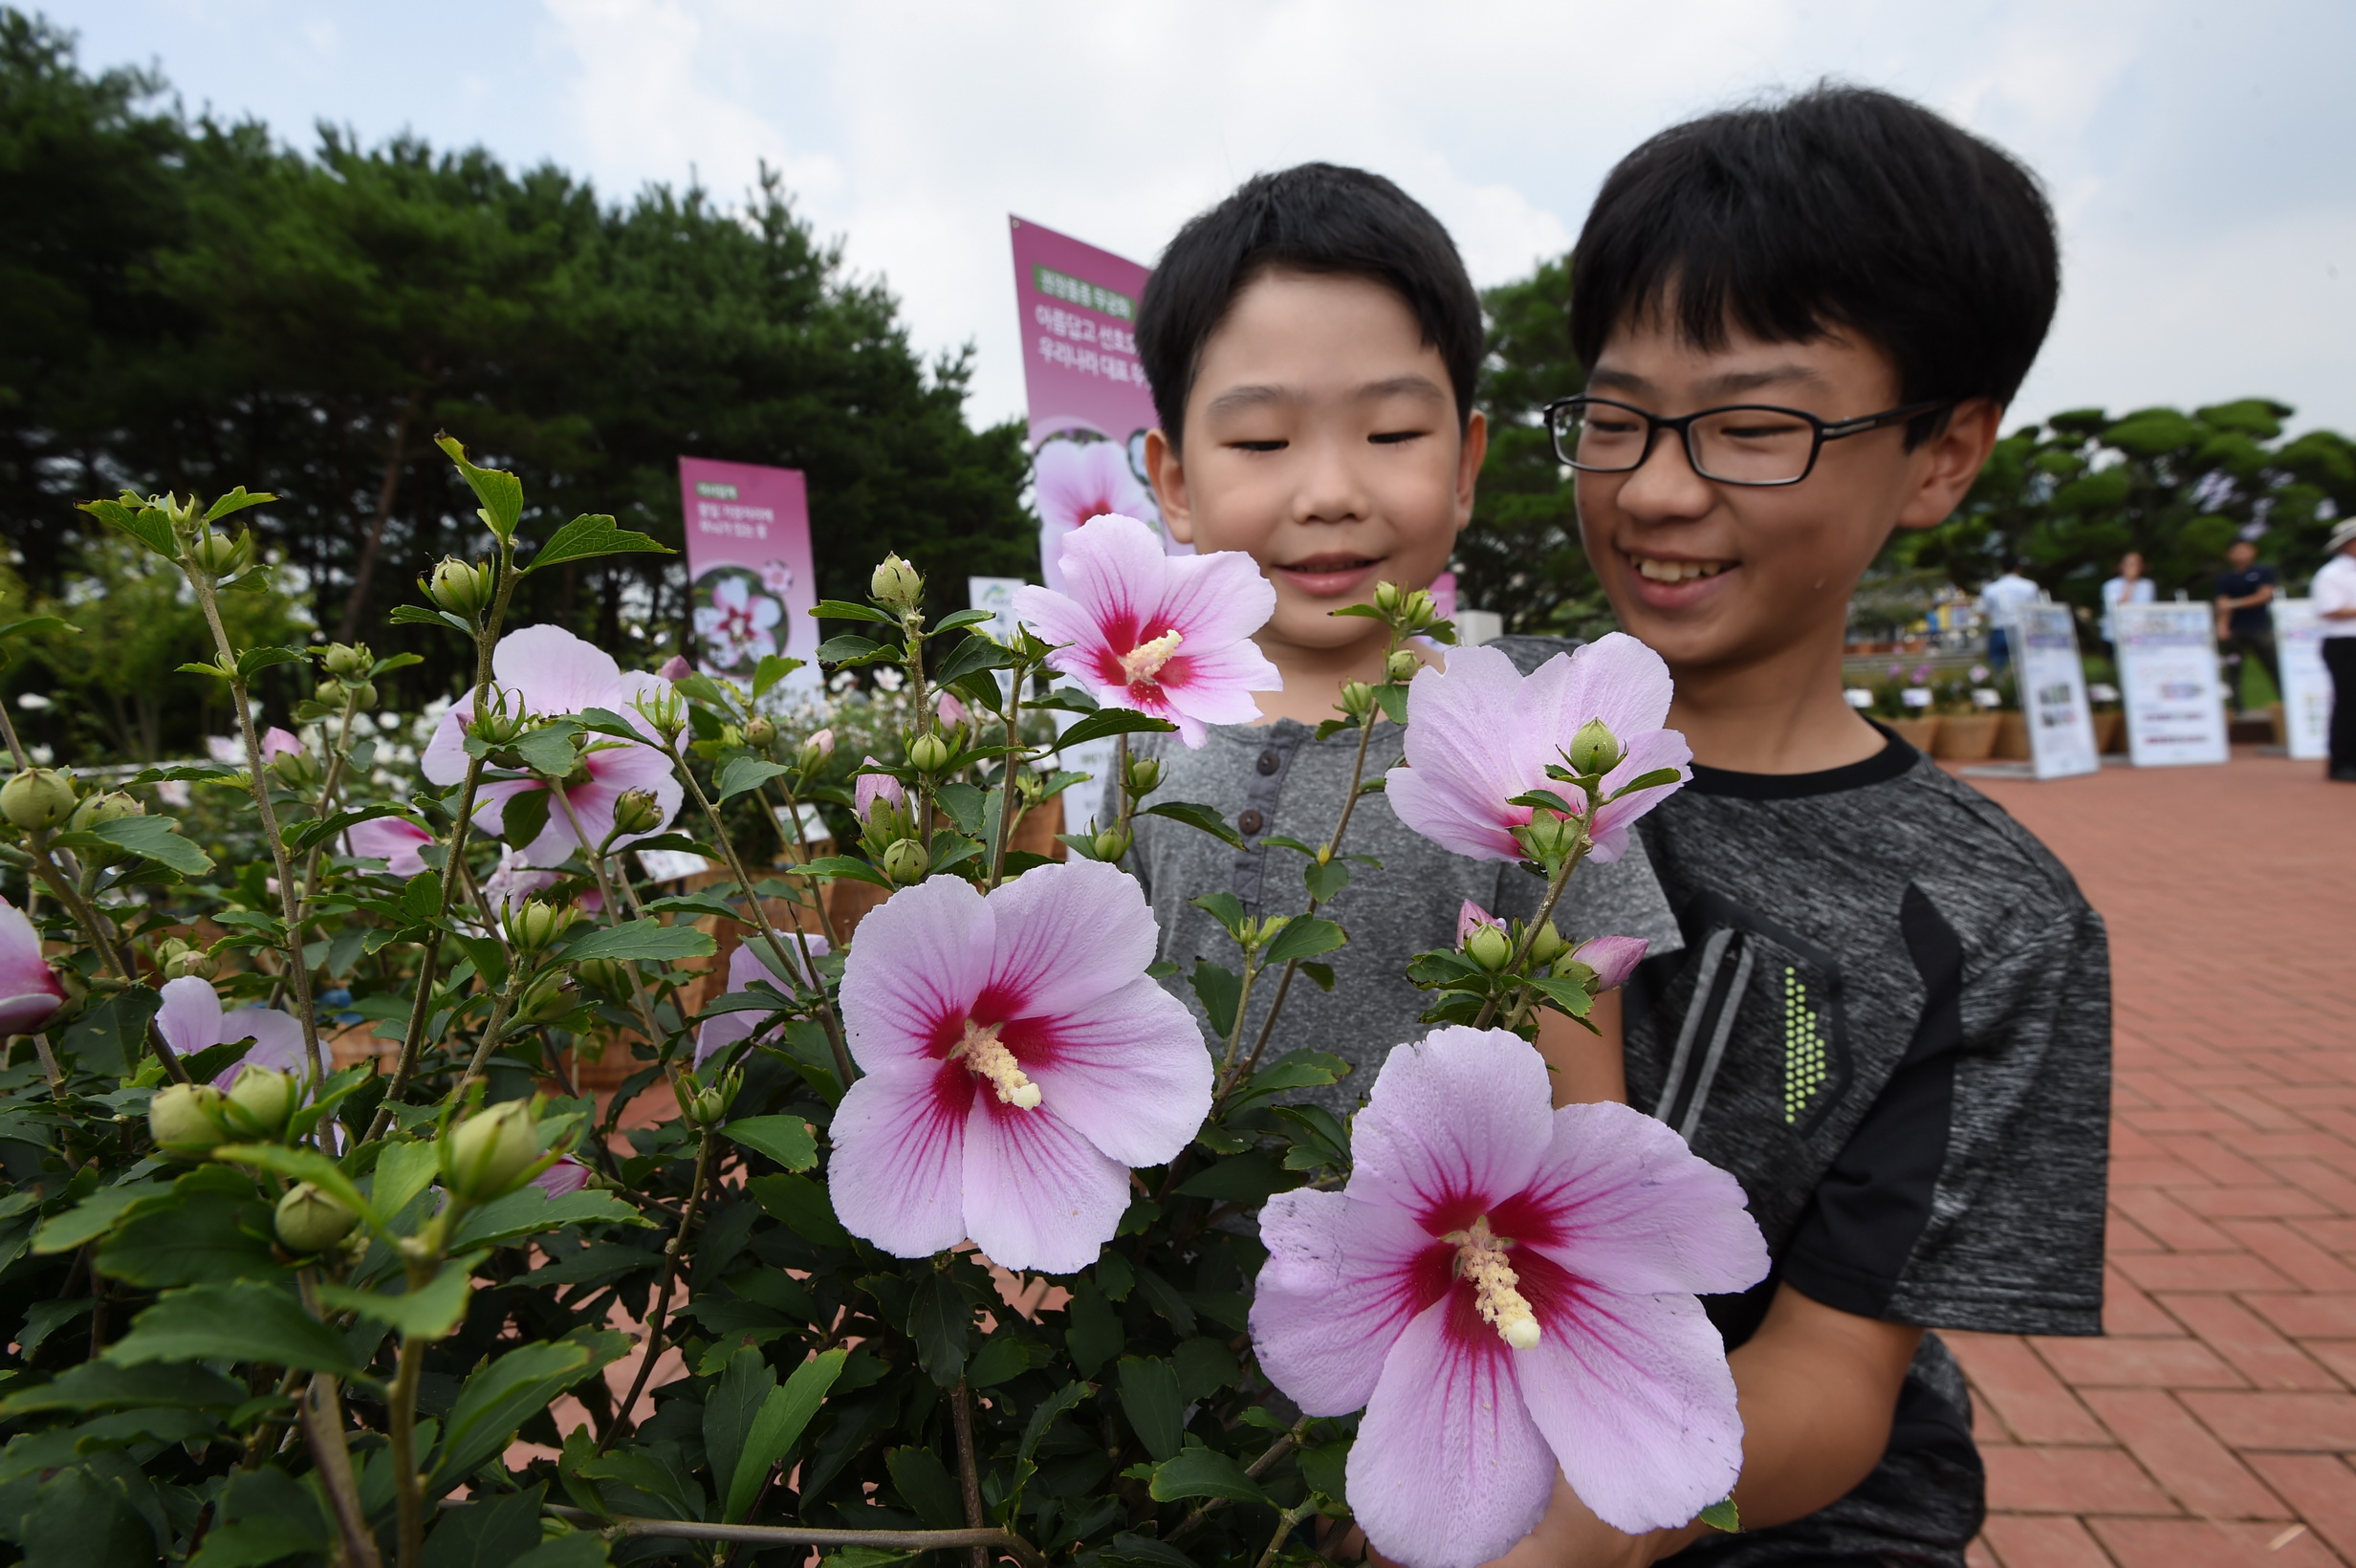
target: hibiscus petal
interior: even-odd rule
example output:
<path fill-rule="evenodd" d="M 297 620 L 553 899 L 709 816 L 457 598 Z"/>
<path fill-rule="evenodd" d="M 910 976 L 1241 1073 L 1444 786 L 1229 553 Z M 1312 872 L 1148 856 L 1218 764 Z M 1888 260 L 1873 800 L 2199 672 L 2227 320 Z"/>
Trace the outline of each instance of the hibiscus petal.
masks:
<path fill-rule="evenodd" d="M 443 714 L 420 760 L 420 772 L 429 782 L 446 786 L 459 782 L 464 777 L 469 759 L 464 750 L 463 715 L 472 713 L 472 696 L 471 691 L 462 696 L 459 704 Z"/>
<path fill-rule="evenodd" d="M 165 983 L 160 990 L 161 1003 L 153 1022 L 156 1033 L 176 1056 L 186 1057 L 222 1042 L 223 1009 L 209 982 L 194 976 L 185 976 Z"/>
<path fill-rule="evenodd" d="M 1251 555 L 1239 551 L 1223 551 L 1198 555 L 1165 559 L 1165 585 L 1158 619 L 1182 632 L 1181 651 L 1189 645 L 1222 646 L 1242 642 L 1265 625 L 1276 610 L 1276 592 Z"/>
<path fill-rule="evenodd" d="M 966 1233 L 992 1261 L 1011 1270 L 1070 1274 L 1095 1262 L 1115 1232 L 1129 1198 L 1127 1169 L 1104 1155 L 1051 1109 L 1010 1107 L 977 1085 L 964 1130 L 964 1199 Z"/>
<path fill-rule="evenodd" d="M 1283 1393 L 1310 1415 L 1334 1416 L 1361 1409 L 1374 1393 L 1388 1351 L 1411 1319 L 1447 1288 L 1453 1254 L 1401 1210 L 1388 1205 L 1360 1202 L 1341 1193 L 1298 1188 L 1271 1196 L 1260 1213 L 1260 1236 L 1270 1254 L 1257 1278 L 1249 1318 L 1253 1343 L 1261 1366 Z"/>
<path fill-rule="evenodd" d="M 423 845 L 432 842 L 432 836 L 415 824 L 399 817 L 381 817 L 354 824 L 346 833 L 347 852 L 356 857 L 386 860 L 388 873 L 403 877 L 415 876 L 425 869 L 420 851 Z"/>
<path fill-rule="evenodd" d="M 1193 1013 L 1142 971 L 1143 961 L 1129 969 L 1138 977 L 1117 990 L 1057 1012 L 1051 1019 L 1010 1027 L 1002 1036 L 1027 1074 L 1041 1089 L 1043 1102 L 1108 1156 L 1131 1167 L 1167 1163 L 1196 1136 L 1209 1108 L 1212 1083 L 1212 1062 Z M 1031 1047 L 1030 1029 L 1045 1043 L 1041 1050 Z"/>
<path fill-rule="evenodd" d="M 834 1145 L 827 1182 L 836 1214 L 847 1230 L 901 1258 L 927 1257 L 965 1240 L 964 1146 L 972 1078 L 961 1068 L 940 1064 L 896 1062 L 858 1079 L 843 1098 L 829 1127 Z"/>
<path fill-rule="evenodd" d="M 1736 1178 L 1696 1156 L 1672 1129 L 1626 1105 L 1606 1102 L 1561 1107 L 1552 1113 L 1551 1142 L 1540 1165 L 1519 1196 L 1497 1208 L 1496 1229 L 1548 1256 L 1571 1274 L 1625 1293 L 1724 1294 L 1747 1289 L 1767 1274 L 1770 1257 Z"/>
<path fill-rule="evenodd" d="M 1132 517 L 1107 513 L 1087 522 L 1064 541 L 1060 562 L 1070 596 L 1094 615 L 1101 625 L 1136 625 L 1146 638 L 1159 634 L 1165 627 L 1143 625 L 1161 606 L 1161 591 L 1169 563 L 1161 536 L 1151 527 Z"/>
<path fill-rule="evenodd" d="M 1663 730 L 1639 735 L 1628 745 L 1623 761 L 1603 780 L 1605 795 L 1650 772 L 1675 768 L 1683 780 L 1691 777 L 1691 751 L 1681 732 Z M 1629 826 L 1671 795 L 1680 785 L 1652 786 L 1604 802 L 1598 809 L 1593 829 L 1595 847 L 1591 858 L 1602 863 L 1615 860 L 1625 851 Z"/>
<path fill-rule="evenodd" d="M 996 950 L 988 988 L 1001 996 L 1019 999 L 1015 1010 L 1024 1017 L 1058 1013 L 1125 986 L 1153 961 L 1158 940 L 1157 926 L 1137 881 L 1108 862 L 1073 860 L 1034 868 L 989 894 Z"/>
<path fill-rule="evenodd" d="M 1623 1296 L 1592 1289 L 1569 1311 L 1542 1276 L 1551 1270 L 1529 1269 L 1521 1281 L 1542 1322 L 1541 1339 L 1533 1348 L 1510 1353 L 1519 1399 L 1580 1499 L 1607 1524 L 1629 1534 L 1679 1526 L 1731 1492 L 1740 1470 L 1743 1427 L 1720 1334 L 1691 1295 Z"/>
<path fill-rule="evenodd" d="M 1571 684 L 1569 706 L 1573 728 L 1599 717 L 1625 744 L 1633 736 L 1660 730 L 1667 720 L 1674 686 L 1668 665 L 1659 654 L 1630 635 L 1614 631 L 1575 650 L 1570 656 Z"/>
<path fill-rule="evenodd" d="M 943 875 L 900 891 L 865 916 L 846 961 L 840 999 L 849 1048 L 862 1068 L 871 1073 L 896 1062 L 929 1061 L 953 1043 L 989 978 L 993 962 L 993 916 L 980 893 L 960 878 Z"/>
<path fill-rule="evenodd" d="M 1345 1470 L 1349 1503 L 1372 1544 L 1386 1556 L 1418 1568 L 1474 1568 L 1502 1555 L 1537 1526 L 1552 1492 L 1557 1468 L 1554 1456 L 1516 1389 L 1510 1350 L 1474 1317 L 1480 1334 L 1459 1333 L 1448 1318 L 1470 1314 L 1452 1295 L 1413 1318 L 1390 1351 L 1363 1420 Z"/>
<path fill-rule="evenodd" d="M 31 1032 L 44 1025 L 58 1010 L 64 998 L 63 987 L 43 958 L 39 935 L 23 911 L 0 898 L 0 1035 Z"/>
<path fill-rule="evenodd" d="M 1069 645 L 1051 660 L 1059 670 L 1084 681 L 1092 678 L 1081 671 L 1093 668 L 1092 660 L 1106 642 L 1095 615 L 1065 594 L 1029 584 L 1014 592 L 1010 604 L 1014 616 L 1045 642 Z"/>
<path fill-rule="evenodd" d="M 1384 797 L 1400 822 L 1444 848 L 1476 860 L 1519 860 L 1524 854 L 1509 831 L 1501 811 L 1494 815 L 1475 807 L 1456 783 L 1439 771 L 1407 766 L 1386 772 Z M 1499 802 L 1511 796 L 1497 794 Z"/>
<path fill-rule="evenodd" d="M 261 1067 L 297 1075 L 312 1070 L 314 1064 L 308 1059 L 300 1022 L 286 1012 L 265 1008 L 242 1008 L 225 1014 L 221 1028 L 223 1037 L 230 1039 L 251 1035 L 255 1043 L 237 1065 Z"/>
<path fill-rule="evenodd" d="M 1212 724 L 1250 723 L 1259 718 L 1260 709 L 1252 693 L 1281 690 L 1282 675 L 1249 638 L 1173 661 L 1161 685 L 1172 708 Z"/>
<path fill-rule="evenodd" d="M 1421 1042 L 1400 1045 L 1389 1053 L 1353 1129 L 1354 1172 L 1346 1189 L 1353 1198 L 1392 1204 L 1411 1213 L 1433 1235 L 1461 1229 L 1498 1201 L 1525 1189 L 1552 1142 L 1551 1093 L 1545 1063 L 1531 1044 L 1505 1031 L 1450 1027 L 1434 1030 Z"/>
<path fill-rule="evenodd" d="M 620 665 L 610 654 L 561 627 L 544 624 L 520 628 L 502 637 L 492 654 L 493 673 L 499 684 L 520 693 L 530 712 L 538 715 L 570 714 L 592 706 L 611 707 L 621 676 Z"/>
<path fill-rule="evenodd" d="M 692 1066 L 700 1071 L 709 1059 L 752 1035 L 759 1015 L 752 1013 L 730 1013 L 709 1019 L 698 1027 L 692 1056 Z"/>

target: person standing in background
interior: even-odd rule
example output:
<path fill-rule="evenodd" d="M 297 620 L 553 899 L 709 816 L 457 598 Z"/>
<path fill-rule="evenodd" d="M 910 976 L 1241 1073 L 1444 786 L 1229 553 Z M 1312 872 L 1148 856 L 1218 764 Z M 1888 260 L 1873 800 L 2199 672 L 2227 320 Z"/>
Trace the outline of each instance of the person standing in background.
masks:
<path fill-rule="evenodd" d="M 2228 691 L 2237 700 L 2241 691 L 2242 658 L 2254 656 L 2264 668 L 2279 693 L 2280 677 L 2270 606 L 2278 592 L 2280 578 L 2274 567 L 2257 562 L 2257 545 L 2245 538 L 2236 540 L 2227 551 L 2227 569 L 2215 577 L 2214 587 L 2217 635 L 2221 652 L 2236 667 Z"/>
<path fill-rule="evenodd" d="M 2341 522 L 2330 534 L 2325 546 L 2329 558 L 2311 582 L 2310 596 L 2321 625 L 2323 658 L 2333 684 L 2334 696 L 2329 730 L 2328 779 L 2356 783 L 2356 518 Z"/>
<path fill-rule="evenodd" d="M 2120 558 L 2117 575 L 2104 583 L 2101 590 L 2102 612 L 2099 626 L 2100 635 L 2115 665 L 2116 660 L 2116 634 L 2112 614 L 2121 604 L 2146 604 L 2155 601 L 2156 587 L 2145 574 L 2145 558 L 2141 552 L 2130 550 Z"/>
<path fill-rule="evenodd" d="M 2022 605 L 2039 601 L 2042 590 L 2019 573 L 2021 563 L 2018 555 L 2005 555 L 2002 574 L 1986 585 L 1978 599 L 1977 609 L 1987 626 L 1987 661 L 1993 675 L 2001 675 L 2011 663 L 2009 626 L 2014 612 Z"/>

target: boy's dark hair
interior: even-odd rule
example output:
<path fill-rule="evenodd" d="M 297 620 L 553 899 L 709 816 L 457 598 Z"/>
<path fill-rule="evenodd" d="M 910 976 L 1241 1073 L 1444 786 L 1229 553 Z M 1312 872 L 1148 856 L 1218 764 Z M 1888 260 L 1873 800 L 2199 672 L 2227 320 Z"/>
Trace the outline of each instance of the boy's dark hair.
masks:
<path fill-rule="evenodd" d="M 1313 163 L 1251 178 L 1221 203 L 1189 221 L 1168 245 L 1146 283 L 1135 335 L 1161 426 L 1173 446 L 1182 446 L 1184 414 L 1205 347 L 1244 288 L 1270 270 L 1357 276 L 1382 284 L 1400 296 L 1446 364 L 1462 422 L 1471 416 L 1485 337 L 1479 300 L 1450 234 L 1429 211 L 1386 178 L 1354 168 Z"/>
<path fill-rule="evenodd" d="M 2008 154 L 1915 103 L 1881 91 L 1826 84 L 1775 104 L 1712 113 L 1658 134 L 1623 159 L 1605 180 L 1575 248 L 1569 317 L 1574 352 L 1592 366 L 1613 329 L 1654 309 L 1673 309 L 1673 329 L 1704 351 L 1722 347 L 1730 322 L 1767 341 L 1804 341 L 1843 328 L 1868 339 L 1895 361 L 1902 403 L 1983 397 L 2009 403 L 2038 354 L 2057 304 L 2060 262 L 2052 214 L 2036 176 Z"/>

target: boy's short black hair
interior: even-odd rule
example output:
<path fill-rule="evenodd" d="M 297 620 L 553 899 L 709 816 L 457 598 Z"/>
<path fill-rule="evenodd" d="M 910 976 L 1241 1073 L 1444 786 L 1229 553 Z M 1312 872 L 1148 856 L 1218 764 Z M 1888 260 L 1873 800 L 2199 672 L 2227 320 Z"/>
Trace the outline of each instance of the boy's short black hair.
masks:
<path fill-rule="evenodd" d="M 1658 134 L 1623 159 L 1605 180 L 1575 248 L 1569 317 L 1574 352 L 1592 366 L 1612 330 L 1657 308 L 1673 312 L 1673 329 L 1705 351 L 1722 346 L 1730 323 L 1769 341 L 1806 341 L 1838 328 L 1863 336 L 1895 361 L 1902 403 L 1985 397 L 2008 404 L 2031 367 L 2050 324 L 2059 293 L 2059 254 L 2052 213 L 2035 174 L 2007 153 L 1913 102 L 1881 91 L 1826 84 L 1779 102 L 1711 114 Z"/>
<path fill-rule="evenodd" d="M 1417 318 L 1424 341 L 1437 348 L 1449 372 L 1461 421 L 1469 421 L 1485 341 L 1480 303 L 1453 242 L 1433 215 L 1388 179 L 1356 168 L 1315 162 L 1249 179 L 1224 201 L 1188 222 L 1169 244 L 1146 283 L 1135 335 L 1162 428 L 1174 446 L 1182 444 L 1185 411 L 1205 346 L 1245 287 L 1270 270 L 1363 277 L 1393 290 Z"/>

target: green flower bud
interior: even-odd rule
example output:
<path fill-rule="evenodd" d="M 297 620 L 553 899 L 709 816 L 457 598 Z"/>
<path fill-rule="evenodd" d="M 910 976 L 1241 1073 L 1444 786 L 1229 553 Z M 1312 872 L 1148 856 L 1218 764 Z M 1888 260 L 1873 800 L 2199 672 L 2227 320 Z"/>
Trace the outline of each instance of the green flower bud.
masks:
<path fill-rule="evenodd" d="M 871 576 L 870 597 L 881 605 L 904 613 L 913 609 L 921 602 L 924 584 L 921 577 L 912 566 L 894 553 L 887 555 Z"/>
<path fill-rule="evenodd" d="M 666 686 L 659 690 L 643 693 L 633 700 L 633 708 L 662 738 L 666 745 L 673 743 L 687 725 L 686 701 L 671 687 Z"/>
<path fill-rule="evenodd" d="M 55 828 L 66 821 L 76 809 L 76 799 L 71 775 L 47 768 L 32 768 L 19 773 L 0 787 L 0 816 L 18 828 L 33 831 Z"/>
<path fill-rule="evenodd" d="M 928 864 L 928 858 L 924 846 L 912 838 L 903 838 L 891 843 L 884 855 L 880 868 L 887 879 L 898 884 L 913 884 L 925 877 Z"/>
<path fill-rule="evenodd" d="M 1422 631 L 1432 625 L 1439 618 L 1435 602 L 1428 590 L 1416 589 L 1402 595 L 1397 615 L 1397 623 L 1400 630 L 1410 634 Z"/>
<path fill-rule="evenodd" d="M 1095 835 L 1092 846 L 1096 859 L 1109 862 L 1118 861 L 1131 846 L 1134 836 L 1129 832 L 1116 827 L 1101 830 Z"/>
<path fill-rule="evenodd" d="M 360 710 L 375 709 L 379 700 L 378 688 L 370 681 L 345 682 L 345 690 L 352 695 L 357 708 Z"/>
<path fill-rule="evenodd" d="M 1483 969 L 1493 973 L 1503 970 L 1512 958 L 1513 943 L 1504 930 L 1494 925 L 1481 924 L 1468 938 L 1464 947 L 1465 955 Z"/>
<path fill-rule="evenodd" d="M 1045 781 L 1029 769 L 1025 769 L 1015 774 L 1014 783 L 1016 795 L 1026 808 L 1036 806 L 1044 797 Z"/>
<path fill-rule="evenodd" d="M 294 1074 L 249 1066 L 238 1075 L 226 1096 L 225 1121 L 239 1136 L 273 1140 L 282 1136 L 301 1099 L 301 1083 Z"/>
<path fill-rule="evenodd" d="M 516 1187 L 529 1168 L 538 1160 L 540 1153 L 532 1107 L 524 1100 L 510 1100 L 481 1111 L 451 1129 L 441 1142 L 444 1185 L 455 1195 L 476 1205 L 491 1201 Z"/>
<path fill-rule="evenodd" d="M 229 577 L 240 572 L 251 558 L 251 532 L 234 536 L 207 532 L 191 541 L 188 547 L 190 557 L 200 569 L 216 577 Z"/>
<path fill-rule="evenodd" d="M 726 1115 L 726 1103 L 718 1088 L 706 1088 L 695 1097 L 691 1108 L 691 1118 L 698 1126 L 710 1126 L 718 1123 Z"/>
<path fill-rule="evenodd" d="M 621 961 L 610 959 L 591 959 L 579 962 L 575 968 L 577 973 L 599 991 L 611 997 L 621 999 L 630 997 L 632 989 L 627 969 Z"/>
<path fill-rule="evenodd" d="M 1423 668 L 1423 663 L 1413 651 L 1404 648 L 1393 651 L 1386 662 L 1386 678 L 1390 684 L 1405 684 L 1412 680 Z"/>
<path fill-rule="evenodd" d="M 316 756 L 307 750 L 280 751 L 268 765 L 271 772 L 290 789 L 300 791 L 316 786 L 323 780 L 323 768 Z"/>
<path fill-rule="evenodd" d="M 511 704 L 506 689 L 493 686 L 491 703 L 478 708 L 471 718 L 461 721 L 466 732 L 493 748 L 505 748 L 522 735 L 529 724 L 529 718 L 519 701 Z"/>
<path fill-rule="evenodd" d="M 614 809 L 614 820 L 617 831 L 623 835 L 641 835 L 652 832 L 661 825 L 663 817 L 661 802 L 651 791 L 636 789 L 624 792 L 617 797 Z"/>
<path fill-rule="evenodd" d="M 94 829 L 101 824 L 125 817 L 144 815 L 144 805 L 125 792 L 114 791 L 92 795 L 83 799 L 75 809 L 68 820 L 69 829 L 78 831 Z"/>
<path fill-rule="evenodd" d="M 1373 688 L 1366 683 L 1356 681 L 1343 682 L 1341 690 L 1341 708 L 1352 719 L 1364 719 L 1375 706 Z"/>
<path fill-rule="evenodd" d="M 1623 756 L 1616 738 L 1607 725 L 1598 717 L 1584 723 L 1575 735 L 1567 753 L 1571 768 L 1582 775 L 1600 775 L 1616 767 Z"/>
<path fill-rule="evenodd" d="M 1513 836 L 1528 857 L 1550 874 L 1577 849 L 1584 826 L 1579 819 L 1563 817 L 1550 811 L 1540 811 L 1525 825 L 1512 829 Z"/>
<path fill-rule="evenodd" d="M 1403 591 L 1397 583 L 1380 580 L 1375 587 L 1374 601 L 1376 608 L 1387 616 L 1397 612 Z"/>
<path fill-rule="evenodd" d="M 210 979 L 217 970 L 218 963 L 212 954 L 179 938 L 168 938 L 156 948 L 157 965 L 163 978 L 168 980 L 189 977 Z"/>
<path fill-rule="evenodd" d="M 806 773 L 814 772 L 833 753 L 836 742 L 831 728 L 824 728 L 815 732 L 806 739 L 799 750 L 797 760 L 799 768 Z"/>
<path fill-rule="evenodd" d="M 162 1089 L 151 1099 L 148 1116 L 151 1138 L 165 1154 L 184 1160 L 199 1160 L 229 1137 L 222 1122 L 223 1095 L 210 1085 L 172 1083 Z"/>
<path fill-rule="evenodd" d="M 445 557 L 423 585 L 425 596 L 439 608 L 471 622 L 492 602 L 495 592 L 495 570 L 488 564 L 469 564 L 455 557 Z"/>
<path fill-rule="evenodd" d="M 560 970 L 552 969 L 534 980 L 516 1006 L 515 1016 L 521 1023 L 545 1024 L 562 1017 L 573 1011 L 578 1003 L 578 993 L 566 988 L 566 977 Z"/>
<path fill-rule="evenodd" d="M 1139 797 L 1148 795 L 1158 788 L 1162 778 L 1163 769 L 1160 760 L 1132 754 L 1127 763 L 1126 785 L 1131 795 Z"/>
<path fill-rule="evenodd" d="M 925 773 L 937 773 L 945 770 L 951 760 L 952 752 L 950 746 L 936 733 L 927 733 L 919 736 L 909 744 L 906 754 L 910 764 Z"/>
<path fill-rule="evenodd" d="M 331 674 L 346 682 L 365 678 L 373 667 L 374 659 L 367 645 L 334 642 L 328 645 L 322 656 L 323 667 Z"/>
<path fill-rule="evenodd" d="M 1538 926 L 1531 938 L 1530 960 L 1534 965 L 1546 966 L 1570 949 L 1570 945 L 1550 920 Z"/>
<path fill-rule="evenodd" d="M 274 1229 L 281 1243 L 291 1252 L 301 1255 L 323 1252 L 344 1239 L 359 1222 L 358 1214 L 309 1182 L 294 1185 L 281 1199 L 275 1209 Z"/>
<path fill-rule="evenodd" d="M 755 714 L 743 727 L 744 742 L 750 748 L 766 753 L 774 744 L 777 737 L 777 730 L 774 721 L 765 715 Z"/>
<path fill-rule="evenodd" d="M 551 947 L 573 923 L 575 912 L 570 905 L 559 906 L 534 900 L 510 907 L 503 922 L 511 944 L 522 954 L 534 955 Z"/>

